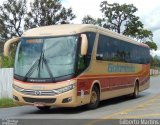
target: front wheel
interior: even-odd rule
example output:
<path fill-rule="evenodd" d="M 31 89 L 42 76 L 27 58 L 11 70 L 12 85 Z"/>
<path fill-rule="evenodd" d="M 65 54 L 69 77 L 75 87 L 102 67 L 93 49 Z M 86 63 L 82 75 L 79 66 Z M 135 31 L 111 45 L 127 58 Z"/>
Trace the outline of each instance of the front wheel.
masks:
<path fill-rule="evenodd" d="M 100 92 L 98 88 L 99 87 L 94 86 L 91 92 L 90 103 L 86 106 L 90 109 L 94 109 L 98 107 L 100 100 Z"/>
<path fill-rule="evenodd" d="M 47 111 L 52 107 L 48 106 L 45 106 L 41 107 L 37 106 L 38 109 L 42 111 Z"/>

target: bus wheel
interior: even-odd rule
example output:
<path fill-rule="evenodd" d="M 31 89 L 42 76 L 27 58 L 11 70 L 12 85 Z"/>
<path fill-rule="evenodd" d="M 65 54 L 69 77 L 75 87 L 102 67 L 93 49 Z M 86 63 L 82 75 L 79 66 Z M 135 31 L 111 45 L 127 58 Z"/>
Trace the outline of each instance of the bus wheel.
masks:
<path fill-rule="evenodd" d="M 94 86 L 91 92 L 90 103 L 86 106 L 90 109 L 94 109 L 98 107 L 100 100 L 100 93 L 98 87 Z"/>
<path fill-rule="evenodd" d="M 139 94 L 139 89 L 138 82 L 136 82 L 134 89 L 134 93 L 132 95 L 133 98 L 137 98 Z"/>
<path fill-rule="evenodd" d="M 41 107 L 37 106 L 38 109 L 42 111 L 46 111 L 50 109 L 52 107 L 48 106 L 45 106 Z"/>

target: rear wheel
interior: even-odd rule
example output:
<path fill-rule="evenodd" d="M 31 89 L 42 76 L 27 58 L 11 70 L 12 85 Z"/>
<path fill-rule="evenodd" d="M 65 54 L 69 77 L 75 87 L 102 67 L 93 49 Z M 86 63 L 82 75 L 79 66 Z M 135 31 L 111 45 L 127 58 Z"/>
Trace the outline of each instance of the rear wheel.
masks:
<path fill-rule="evenodd" d="M 139 95 L 139 86 L 137 81 L 134 88 L 134 93 L 132 95 L 133 98 L 137 98 Z"/>
<path fill-rule="evenodd" d="M 41 107 L 37 106 L 38 109 L 42 111 L 46 111 L 50 109 L 52 107 L 48 106 L 45 106 Z"/>
<path fill-rule="evenodd" d="M 94 109 L 98 107 L 100 100 L 100 93 L 98 87 L 94 86 L 91 92 L 90 103 L 86 106 L 90 109 Z"/>

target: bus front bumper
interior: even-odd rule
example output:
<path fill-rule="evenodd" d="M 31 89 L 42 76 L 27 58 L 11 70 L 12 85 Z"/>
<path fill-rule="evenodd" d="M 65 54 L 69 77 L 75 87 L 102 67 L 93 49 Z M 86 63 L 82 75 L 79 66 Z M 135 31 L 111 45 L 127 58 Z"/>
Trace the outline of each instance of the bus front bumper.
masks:
<path fill-rule="evenodd" d="M 76 88 L 73 89 L 63 93 L 52 96 L 48 96 L 32 95 L 28 95 L 20 92 L 14 89 L 13 90 L 13 97 L 16 103 L 20 105 L 26 105 L 43 106 L 49 106 L 66 107 L 75 107 L 79 105 L 77 99 L 77 93 Z"/>

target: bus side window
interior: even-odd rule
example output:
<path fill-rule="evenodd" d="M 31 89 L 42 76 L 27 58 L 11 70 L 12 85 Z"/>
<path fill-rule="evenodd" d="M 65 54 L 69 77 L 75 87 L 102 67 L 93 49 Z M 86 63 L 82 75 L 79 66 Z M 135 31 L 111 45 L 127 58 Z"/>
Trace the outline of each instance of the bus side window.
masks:
<path fill-rule="evenodd" d="M 78 69 L 79 71 L 83 71 L 84 70 L 86 66 L 85 65 L 85 56 L 83 56 L 79 54 Z"/>
<path fill-rule="evenodd" d="M 79 53 L 79 55 L 78 59 L 79 57 L 78 62 L 78 72 L 81 72 L 85 70 L 89 65 L 91 60 L 92 52 L 95 40 L 96 34 L 97 33 L 89 32 L 84 33 L 86 34 L 88 41 L 88 46 L 87 55 L 83 56 Z"/>
<path fill-rule="evenodd" d="M 96 56 L 97 60 L 103 60 L 103 53 L 97 53 Z"/>

